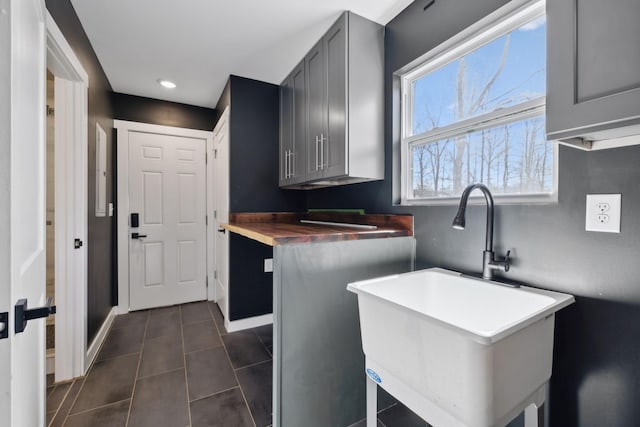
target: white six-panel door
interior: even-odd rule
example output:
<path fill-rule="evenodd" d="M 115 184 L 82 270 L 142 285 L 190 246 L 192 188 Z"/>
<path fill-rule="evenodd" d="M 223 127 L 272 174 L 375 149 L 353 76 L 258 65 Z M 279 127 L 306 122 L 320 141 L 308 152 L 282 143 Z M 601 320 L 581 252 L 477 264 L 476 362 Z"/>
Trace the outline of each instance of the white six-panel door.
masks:
<path fill-rule="evenodd" d="M 44 304 L 45 292 L 45 87 L 46 53 L 45 9 L 43 0 L 0 0 L 0 200 L 0 313 L 8 313 L 8 324 L 3 322 L 0 327 L 9 337 L 0 340 L 0 425 L 16 427 L 45 426 L 45 358 L 44 319 L 30 320 L 24 332 L 15 333 L 14 304 L 20 299 L 27 299 L 29 308 Z"/>
<path fill-rule="evenodd" d="M 139 227 L 132 227 L 130 220 L 129 239 L 130 309 L 135 310 L 170 305 L 206 299 L 206 185 L 205 140 L 193 138 L 142 132 L 129 132 L 129 213 L 138 213 Z M 134 232 L 144 237 L 132 238 Z"/>

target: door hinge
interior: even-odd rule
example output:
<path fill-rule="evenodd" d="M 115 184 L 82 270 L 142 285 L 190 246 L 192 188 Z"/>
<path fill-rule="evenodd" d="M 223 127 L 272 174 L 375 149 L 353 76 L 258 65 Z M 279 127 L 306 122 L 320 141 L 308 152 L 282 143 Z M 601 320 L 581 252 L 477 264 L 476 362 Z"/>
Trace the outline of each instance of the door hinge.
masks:
<path fill-rule="evenodd" d="M 214 159 L 217 159 L 217 150 L 218 152 L 217 148 L 215 151 L 214 149 Z"/>
<path fill-rule="evenodd" d="M 214 219 L 217 218 L 217 210 L 214 210 Z"/>
<path fill-rule="evenodd" d="M 208 289 L 209 286 L 208 275 L 205 278 L 205 287 Z"/>
<path fill-rule="evenodd" d="M 214 279 L 217 279 L 217 270 L 214 270 Z"/>
<path fill-rule="evenodd" d="M 208 154 L 209 153 L 205 152 L 205 164 L 209 163 L 208 162 Z"/>
<path fill-rule="evenodd" d="M 205 225 L 208 225 L 208 215 L 205 215 Z"/>

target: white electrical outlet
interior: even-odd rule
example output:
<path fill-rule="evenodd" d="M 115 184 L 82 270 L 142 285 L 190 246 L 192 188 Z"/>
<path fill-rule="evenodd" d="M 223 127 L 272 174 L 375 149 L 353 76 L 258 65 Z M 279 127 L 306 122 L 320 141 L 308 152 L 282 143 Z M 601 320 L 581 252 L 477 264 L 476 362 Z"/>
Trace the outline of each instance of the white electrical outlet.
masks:
<path fill-rule="evenodd" d="M 589 231 L 615 233 L 620 233 L 621 199 L 621 194 L 596 194 L 596 195 L 586 195 L 586 209 L 585 230 Z"/>
<path fill-rule="evenodd" d="M 267 258 L 269 259 L 264 259 L 264 272 L 273 272 L 273 258 Z"/>

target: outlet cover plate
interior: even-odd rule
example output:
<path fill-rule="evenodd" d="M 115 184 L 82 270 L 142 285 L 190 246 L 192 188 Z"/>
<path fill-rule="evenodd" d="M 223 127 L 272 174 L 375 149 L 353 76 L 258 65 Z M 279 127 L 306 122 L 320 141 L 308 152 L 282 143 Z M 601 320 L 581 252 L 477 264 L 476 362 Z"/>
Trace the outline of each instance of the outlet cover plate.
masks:
<path fill-rule="evenodd" d="M 621 194 L 595 194 L 586 196 L 586 209 L 585 230 L 588 231 L 614 233 L 620 233 L 621 201 Z"/>
<path fill-rule="evenodd" d="M 270 273 L 268 272 L 273 272 L 273 258 L 268 258 L 264 259 L 264 272 Z"/>

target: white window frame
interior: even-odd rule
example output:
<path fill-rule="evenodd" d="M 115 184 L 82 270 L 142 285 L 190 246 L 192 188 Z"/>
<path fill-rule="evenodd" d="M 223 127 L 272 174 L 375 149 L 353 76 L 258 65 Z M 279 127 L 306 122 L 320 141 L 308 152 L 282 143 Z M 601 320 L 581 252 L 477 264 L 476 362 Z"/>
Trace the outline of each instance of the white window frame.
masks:
<path fill-rule="evenodd" d="M 545 0 L 514 0 L 436 47 L 395 73 L 399 83 L 401 103 L 400 107 L 401 193 L 401 205 L 448 205 L 458 203 L 459 197 L 441 197 L 417 198 L 413 197 L 410 161 L 412 161 L 410 150 L 415 145 L 435 142 L 463 132 L 491 128 L 545 114 L 546 97 L 544 96 L 512 106 L 466 119 L 416 135 L 411 135 L 414 105 L 412 83 L 427 74 L 465 55 L 537 18 L 546 15 Z M 553 171 L 554 179 L 552 192 L 519 194 L 495 194 L 494 199 L 501 204 L 518 204 L 553 203 L 557 202 L 558 171 L 558 143 L 549 141 L 553 146 Z"/>

